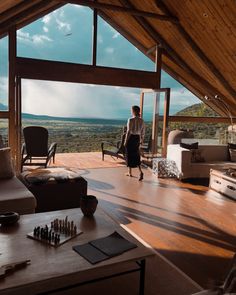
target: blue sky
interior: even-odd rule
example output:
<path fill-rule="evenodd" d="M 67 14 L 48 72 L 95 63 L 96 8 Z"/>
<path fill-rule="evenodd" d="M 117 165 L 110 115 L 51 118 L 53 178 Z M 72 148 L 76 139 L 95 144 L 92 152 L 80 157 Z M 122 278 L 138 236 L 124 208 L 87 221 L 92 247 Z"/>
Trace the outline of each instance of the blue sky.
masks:
<path fill-rule="evenodd" d="M 134 104 L 139 104 L 140 89 L 77 84 L 29 80 L 24 80 L 22 87 L 23 111 L 29 113 L 59 116 L 119 118 L 126 118 L 130 112 L 130 106 Z M 73 5 L 66 5 L 41 19 L 23 28 L 17 32 L 18 47 L 17 52 L 18 56 L 78 63 L 91 64 L 92 52 L 92 12 L 89 8 Z M 99 17 L 98 28 L 98 48 L 97 61 L 98 65 L 153 71 L 154 69 L 154 63 L 139 51 L 108 24 Z M 170 112 L 173 113 L 185 107 L 200 101 L 180 84 L 162 70 L 162 87 L 171 87 L 171 107 Z M 7 37 L 0 41 L 0 103 L 6 104 L 7 90 Z M 145 103 L 145 114 L 147 118 L 151 116 L 153 98 L 147 97 Z"/>

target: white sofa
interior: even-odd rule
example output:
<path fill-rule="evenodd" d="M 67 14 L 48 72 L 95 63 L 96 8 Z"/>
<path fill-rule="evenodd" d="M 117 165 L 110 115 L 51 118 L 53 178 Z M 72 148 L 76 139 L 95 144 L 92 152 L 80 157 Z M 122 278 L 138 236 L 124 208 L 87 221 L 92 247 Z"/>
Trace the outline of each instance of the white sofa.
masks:
<path fill-rule="evenodd" d="M 195 163 L 191 161 L 192 154 L 190 150 L 183 148 L 178 144 L 172 144 L 167 146 L 167 159 L 175 161 L 177 167 L 180 173 L 179 179 L 194 178 L 209 178 L 210 174 L 210 169 L 219 169 L 228 168 L 232 167 L 236 169 L 236 162 L 230 162 L 229 158 L 228 147 L 227 145 L 199 145 L 199 150 L 201 150 L 201 154 L 205 160 L 205 162 Z"/>
<path fill-rule="evenodd" d="M 25 186 L 18 178 L 14 176 L 13 178 L 7 179 L 1 179 L 0 182 L 0 213 L 8 212 L 10 211 L 17 212 L 20 214 L 27 214 L 34 213 L 35 211 L 36 204 L 36 200 L 32 193 L 28 190 Z"/>

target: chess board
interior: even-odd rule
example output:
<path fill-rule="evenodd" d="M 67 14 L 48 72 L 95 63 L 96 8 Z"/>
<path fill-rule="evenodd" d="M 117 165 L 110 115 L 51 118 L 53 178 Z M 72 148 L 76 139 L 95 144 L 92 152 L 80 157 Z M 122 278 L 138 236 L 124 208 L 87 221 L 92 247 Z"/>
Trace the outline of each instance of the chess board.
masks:
<path fill-rule="evenodd" d="M 43 243 L 54 247 L 57 247 L 63 244 L 77 236 L 81 234 L 83 232 L 79 230 L 78 230 L 76 226 L 73 221 L 69 221 L 67 215 L 65 219 L 55 219 L 49 224 L 36 226 L 33 231 L 27 234 L 27 237 Z"/>

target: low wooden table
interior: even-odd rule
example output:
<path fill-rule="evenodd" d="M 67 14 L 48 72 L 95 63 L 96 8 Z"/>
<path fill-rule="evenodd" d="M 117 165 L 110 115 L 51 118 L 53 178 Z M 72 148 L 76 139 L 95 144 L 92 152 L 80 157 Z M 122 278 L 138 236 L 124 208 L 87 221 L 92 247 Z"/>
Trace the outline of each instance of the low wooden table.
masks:
<path fill-rule="evenodd" d="M 87 284 L 110 278 L 116 276 L 138 271 L 140 272 L 140 294 L 144 294 L 145 266 L 145 259 L 155 255 L 153 251 L 142 244 L 118 224 L 102 210 L 98 208 L 93 219 L 84 217 L 79 209 L 73 209 L 43 213 L 25 215 L 21 216 L 19 223 L 11 227 L 0 227 L 0 266 L 21 260 L 27 259 L 31 259 L 31 264 L 26 267 L 11 274 L 0 282 L 0 294 L 20 295 L 31 294 L 48 294 L 74 288 L 80 285 Z M 113 258 L 107 260 L 94 265 L 91 264 L 78 254 L 72 250 L 72 246 L 85 243 L 98 238 L 104 237 L 114 232 L 115 230 L 127 239 L 135 243 L 138 247 Z M 36 226 L 49 223 L 56 218 L 64 218 L 68 216 L 69 220 L 74 220 L 83 233 L 75 238 L 56 248 L 49 246 L 28 238 L 25 236 Z M 127 266 L 125 271 L 121 272 L 120 266 Z"/>
<path fill-rule="evenodd" d="M 231 175 L 227 172 L 231 170 L 234 174 L 233 169 L 225 169 L 219 170 L 211 169 L 210 174 L 210 180 L 209 187 L 214 190 L 218 192 L 235 200 L 236 200 L 236 177 L 231 176 Z"/>

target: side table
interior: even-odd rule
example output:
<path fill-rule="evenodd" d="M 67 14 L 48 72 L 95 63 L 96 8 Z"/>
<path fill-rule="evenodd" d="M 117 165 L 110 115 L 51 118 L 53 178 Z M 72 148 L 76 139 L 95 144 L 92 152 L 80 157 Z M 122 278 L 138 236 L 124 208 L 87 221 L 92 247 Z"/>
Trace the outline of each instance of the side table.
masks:
<path fill-rule="evenodd" d="M 209 187 L 214 190 L 222 194 L 235 200 L 236 200 L 236 177 L 234 176 L 236 173 L 236 170 L 232 169 L 228 169 L 222 170 L 211 169 L 210 174 L 210 180 Z M 235 174 L 230 175 L 230 170 L 235 171 L 235 172 L 231 172 Z"/>

